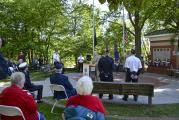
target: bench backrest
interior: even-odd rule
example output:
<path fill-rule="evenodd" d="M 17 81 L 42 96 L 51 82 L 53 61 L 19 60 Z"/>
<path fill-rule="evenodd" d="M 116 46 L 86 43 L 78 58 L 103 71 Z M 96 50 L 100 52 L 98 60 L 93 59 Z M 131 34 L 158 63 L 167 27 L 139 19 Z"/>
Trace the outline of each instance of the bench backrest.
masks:
<path fill-rule="evenodd" d="M 95 82 L 94 81 L 93 86 L 94 84 L 93 93 L 97 93 L 112 94 L 122 94 L 120 95 L 124 94 L 131 95 L 135 94 L 138 95 L 150 96 L 154 96 L 154 85 L 149 83 L 128 83 L 112 82 Z"/>

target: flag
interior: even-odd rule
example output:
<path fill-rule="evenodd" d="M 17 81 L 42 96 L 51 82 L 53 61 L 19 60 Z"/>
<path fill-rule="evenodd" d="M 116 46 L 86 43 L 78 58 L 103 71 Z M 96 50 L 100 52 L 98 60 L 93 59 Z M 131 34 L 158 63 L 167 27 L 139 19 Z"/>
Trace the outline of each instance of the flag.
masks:
<path fill-rule="evenodd" d="M 125 27 L 124 34 L 124 43 L 126 44 L 128 41 L 128 32 L 126 28 Z"/>
<path fill-rule="evenodd" d="M 93 40 L 94 48 L 97 44 L 97 40 L 96 35 L 96 31 L 95 26 L 93 32 L 94 32 L 93 35 Z"/>
<path fill-rule="evenodd" d="M 114 55 L 115 61 L 116 63 L 119 59 L 119 55 L 117 43 L 115 43 L 114 46 Z"/>

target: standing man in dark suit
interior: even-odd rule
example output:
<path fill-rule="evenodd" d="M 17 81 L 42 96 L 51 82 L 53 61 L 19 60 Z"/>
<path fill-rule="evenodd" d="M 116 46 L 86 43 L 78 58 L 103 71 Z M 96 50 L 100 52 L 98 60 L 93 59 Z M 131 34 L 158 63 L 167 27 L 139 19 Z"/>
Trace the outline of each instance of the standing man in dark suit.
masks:
<path fill-rule="evenodd" d="M 114 60 L 109 56 L 109 52 L 107 49 L 106 52 L 105 56 L 101 57 L 98 63 L 98 68 L 100 73 L 99 76 L 101 81 L 109 82 L 113 82 L 113 72 Z M 113 99 L 113 94 L 109 94 L 109 99 Z M 100 92 L 99 97 L 102 98 L 103 94 L 101 93 Z"/>
<path fill-rule="evenodd" d="M 31 92 L 38 91 L 37 98 L 37 102 L 39 103 L 43 101 L 41 101 L 42 97 L 43 85 L 36 85 L 31 82 L 29 74 L 28 67 L 26 62 L 24 62 L 19 65 L 19 70 L 24 73 L 25 77 L 25 81 L 24 88 L 25 89 Z"/>
<path fill-rule="evenodd" d="M 62 67 L 62 65 L 58 63 L 55 67 L 56 67 L 56 73 L 50 77 L 50 83 L 53 84 L 63 85 L 67 93 L 68 97 L 69 97 L 73 96 L 77 94 L 76 89 L 74 89 L 70 82 L 69 83 L 68 77 L 62 74 L 61 75 L 63 65 Z M 65 98 L 65 93 L 60 91 L 61 92 L 55 92 L 54 94 L 54 98 L 61 99 Z"/>
<path fill-rule="evenodd" d="M 138 77 L 141 72 L 142 68 L 142 65 L 140 59 L 135 56 L 135 51 L 133 48 L 131 51 L 131 55 L 128 57 L 127 58 L 125 62 L 125 66 L 124 66 L 126 70 L 126 80 L 124 81 L 129 82 L 136 82 L 134 83 L 138 82 Z M 128 97 L 128 95 L 124 95 L 124 97 L 122 99 L 125 101 L 127 101 Z M 137 101 L 138 97 L 137 95 L 134 95 L 134 101 Z"/>

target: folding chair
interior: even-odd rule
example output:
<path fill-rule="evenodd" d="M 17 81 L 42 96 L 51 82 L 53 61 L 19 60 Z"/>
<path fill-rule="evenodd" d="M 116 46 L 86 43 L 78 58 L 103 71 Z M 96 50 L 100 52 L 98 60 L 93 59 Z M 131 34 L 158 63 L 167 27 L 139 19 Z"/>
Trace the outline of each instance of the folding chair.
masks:
<path fill-rule="evenodd" d="M 53 94 L 54 94 L 54 91 L 63 91 L 65 94 L 66 98 L 63 99 L 68 99 L 68 98 L 65 88 L 61 85 L 54 84 L 50 84 L 50 88 Z M 55 102 L 51 110 L 51 113 L 53 113 L 54 108 L 58 100 L 55 98 Z"/>
<path fill-rule="evenodd" d="M 19 107 L 11 106 L 4 105 L 0 105 L 0 115 L 9 116 L 22 116 L 23 120 L 26 120 L 23 114 L 23 113 Z"/>

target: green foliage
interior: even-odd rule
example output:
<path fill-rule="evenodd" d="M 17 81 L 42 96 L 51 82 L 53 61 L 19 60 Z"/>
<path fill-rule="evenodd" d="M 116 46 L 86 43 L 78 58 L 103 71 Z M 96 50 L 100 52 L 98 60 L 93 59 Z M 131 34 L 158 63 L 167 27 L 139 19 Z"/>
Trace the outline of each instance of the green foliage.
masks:
<path fill-rule="evenodd" d="M 120 62 L 123 62 L 125 58 L 124 53 L 125 52 L 130 51 L 130 49 L 132 46 L 133 39 L 134 39 L 132 35 L 128 33 L 128 39 L 126 43 L 123 42 L 123 37 L 122 39 L 123 33 L 123 28 L 122 24 L 119 20 L 115 20 L 112 22 L 110 22 L 109 27 L 107 29 L 105 34 L 107 42 L 109 48 L 114 48 L 115 43 L 118 47 L 118 50 L 120 54 L 120 60 L 121 58 Z M 114 49 L 110 49 L 110 52 L 114 59 Z"/>
<path fill-rule="evenodd" d="M 49 63 L 51 61 L 51 57 L 54 49 L 59 49 L 61 58 L 65 60 L 69 58 L 73 58 L 71 60 L 75 61 L 78 55 L 81 53 L 85 55 L 88 53 L 92 53 L 92 27 L 91 23 L 92 19 L 92 7 L 88 5 L 84 4 L 74 3 L 71 5 L 66 1 L 52 0 L 54 1 L 44 0 L 18 0 L 10 1 L 4 0 L 0 2 L 0 17 L 3 18 L 0 22 L 1 30 L 1 37 L 6 39 L 8 44 L 3 48 L 3 51 L 8 58 L 12 58 L 16 60 L 16 57 L 20 51 L 25 52 L 26 56 L 30 64 L 34 57 L 41 57 L 45 63 Z M 97 9 L 97 12 L 95 16 L 96 20 L 96 24 L 100 20 L 97 17 L 99 13 Z M 98 25 L 96 25 L 96 29 L 98 29 Z"/>
<path fill-rule="evenodd" d="M 178 30 L 179 28 L 179 11 L 178 13 L 179 7 L 179 1 L 175 0 L 163 0 L 163 2 L 159 7 L 159 9 L 157 9 L 157 13 L 156 11 L 154 15 L 150 20 L 150 24 L 149 28 L 153 30 L 167 28 L 172 28 Z"/>
<path fill-rule="evenodd" d="M 57 0 L 52 1 L 46 0 L 41 1 L 41 0 L 16 0 L 12 1 L 1 1 L 1 4 L 2 8 L 0 14 L 1 15 L 3 19 L 0 23 L 2 29 L 1 30 L 1 37 L 6 39 L 9 43 L 5 46 L 4 51 L 11 51 L 9 52 L 11 53 L 6 55 L 10 58 L 15 58 L 19 52 L 20 50 L 24 51 L 28 58 L 31 63 L 33 56 L 34 58 L 34 53 L 38 56 L 42 56 L 45 58 L 44 59 L 48 60 L 48 49 L 51 44 L 50 39 L 54 39 L 51 37 L 54 35 L 53 31 L 58 27 L 54 26 L 57 25 L 57 19 L 65 18 L 65 17 L 57 11 L 63 11 L 63 4 Z M 46 39 L 42 39 L 39 37 L 43 37 L 39 34 L 43 32 L 44 32 L 46 36 Z M 61 24 L 65 25 L 64 24 L 59 22 L 58 25 Z"/>
<path fill-rule="evenodd" d="M 107 1 L 109 5 L 109 9 L 112 10 L 117 11 L 119 7 L 123 5 L 125 8 L 127 10 L 130 22 L 133 28 L 133 31 L 129 31 L 134 35 L 135 39 L 135 45 L 137 56 L 141 57 L 141 40 L 142 30 L 144 26 L 144 25 L 148 19 L 152 17 L 155 12 L 156 8 L 157 10 L 161 3 L 162 5 L 164 0 L 158 0 L 160 1 L 152 0 L 119 0 L 107 0 Z M 104 1 L 101 1 L 101 3 L 104 3 Z"/>

